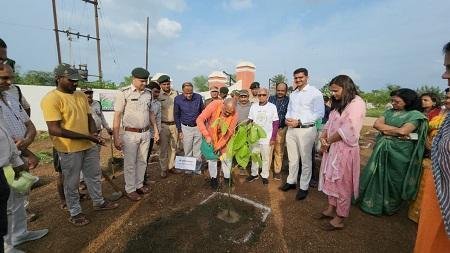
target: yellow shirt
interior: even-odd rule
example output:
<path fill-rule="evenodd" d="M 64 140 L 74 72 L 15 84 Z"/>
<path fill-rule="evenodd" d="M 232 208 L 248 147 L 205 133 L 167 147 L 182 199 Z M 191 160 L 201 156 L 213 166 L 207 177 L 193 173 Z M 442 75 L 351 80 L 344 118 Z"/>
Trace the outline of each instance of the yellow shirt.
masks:
<path fill-rule="evenodd" d="M 45 121 L 61 121 L 61 128 L 82 134 L 89 135 L 88 117 L 87 115 L 91 113 L 90 110 L 86 95 L 80 91 L 76 91 L 72 94 L 61 92 L 55 89 L 46 94 L 41 101 L 41 107 Z M 55 148 L 58 152 L 76 152 L 85 150 L 90 148 L 95 144 L 89 140 L 81 139 L 70 139 L 61 137 L 51 136 L 52 141 Z"/>

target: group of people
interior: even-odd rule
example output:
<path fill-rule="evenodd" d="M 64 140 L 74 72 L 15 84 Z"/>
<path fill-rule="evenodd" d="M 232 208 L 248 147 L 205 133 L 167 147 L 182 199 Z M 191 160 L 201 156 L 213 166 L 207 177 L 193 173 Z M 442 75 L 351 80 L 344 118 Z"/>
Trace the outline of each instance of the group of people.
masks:
<path fill-rule="evenodd" d="M 276 84 L 274 96 L 257 82 L 253 82 L 248 90 L 233 91 L 229 97 L 227 88 L 210 87 L 211 98 L 205 100 L 195 91 L 192 82 L 183 82 L 181 94 L 173 89 L 169 75 L 163 75 L 149 82 L 150 73 L 144 68 L 133 68 L 131 84 L 118 91 L 114 103 L 114 118 L 112 129 L 105 120 L 99 103 L 93 99 L 91 88 L 77 90 L 77 81 L 81 79 L 77 70 L 67 64 L 60 64 L 54 70 L 56 88 L 42 98 L 41 107 L 54 148 L 55 167 L 60 174 L 60 194 L 62 205 L 70 213 L 69 222 L 76 226 L 89 224 L 89 219 L 82 211 L 80 203 L 80 180 L 84 184 L 93 203 L 94 210 L 103 211 L 117 208 L 118 204 L 104 199 L 101 186 L 100 149 L 104 142 L 100 132 L 104 127 L 112 137 L 115 148 L 124 154 L 124 175 L 126 196 L 132 201 L 140 201 L 144 195 L 150 193 L 150 176 L 148 166 L 151 153 L 157 142 L 159 149 L 159 175 L 163 180 L 170 173 L 183 173 L 175 167 L 175 156 L 180 143 L 185 156 L 196 158 L 197 164 L 192 176 L 201 173 L 202 164 L 207 164 L 211 187 L 216 190 L 220 185 L 220 167 L 226 185 L 230 185 L 231 170 L 237 163 L 227 155 L 228 144 L 237 130 L 250 122 L 264 129 L 265 135 L 248 149 L 261 155 L 261 163 L 252 161 L 248 168 L 241 168 L 241 172 L 249 169 L 246 181 L 250 183 L 259 179 L 265 187 L 269 183 L 270 173 L 274 180 L 282 180 L 281 172 L 286 148 L 289 172 L 285 182 L 278 187 L 283 191 L 297 189 L 296 200 L 307 199 L 314 172 L 314 153 L 318 152 L 322 155 L 317 188 L 328 196 L 327 208 L 312 217 L 325 221 L 320 228 L 327 231 L 343 229 L 345 220 L 349 215 L 352 202 L 357 204 L 363 211 L 374 215 L 395 214 L 406 201 L 411 201 L 409 217 L 420 224 L 416 244 L 416 252 L 443 252 L 450 249 L 450 159 L 450 119 L 447 115 L 450 108 L 450 91 L 446 89 L 446 98 L 443 108 L 437 95 L 429 93 L 419 95 L 411 89 L 401 88 L 390 93 L 392 106 L 373 125 L 379 132 L 373 152 L 366 166 L 361 171 L 359 140 L 365 114 L 366 106 L 353 80 L 348 75 L 338 75 L 329 82 L 330 98 L 326 98 L 318 89 L 308 83 L 309 73 L 305 67 L 293 71 L 293 90 L 288 96 L 288 85 L 284 82 Z M 29 117 L 30 109 L 18 86 L 12 85 L 14 61 L 7 58 L 5 41 L 0 40 L 0 116 L 0 167 L 12 165 L 17 173 L 37 167 L 38 159 L 28 148 L 36 135 L 36 130 Z M 15 245 L 45 236 L 49 230 L 27 231 L 26 194 L 10 193 L 4 174 L 0 173 L 1 238 L 5 240 L 5 249 L 13 252 Z M 441 78 L 450 80 L 450 41 L 444 48 L 446 71 Z M 210 147 L 217 156 L 206 158 L 202 147 Z"/>

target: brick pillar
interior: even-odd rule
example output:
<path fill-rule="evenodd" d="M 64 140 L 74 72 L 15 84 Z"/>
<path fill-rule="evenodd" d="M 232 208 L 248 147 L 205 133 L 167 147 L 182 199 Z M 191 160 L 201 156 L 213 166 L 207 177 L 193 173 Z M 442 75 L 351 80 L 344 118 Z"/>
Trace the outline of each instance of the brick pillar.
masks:
<path fill-rule="evenodd" d="M 255 79 L 255 71 L 256 69 L 254 64 L 250 62 L 246 61 L 244 61 L 239 63 L 236 67 L 236 81 L 241 80 L 242 82 L 242 89 L 246 89 L 249 90 L 250 85 Z"/>
<path fill-rule="evenodd" d="M 219 71 L 215 71 L 209 75 L 208 78 L 208 87 L 210 88 L 214 86 L 220 89 L 222 87 L 226 86 L 227 80 L 227 76 L 221 72 Z"/>

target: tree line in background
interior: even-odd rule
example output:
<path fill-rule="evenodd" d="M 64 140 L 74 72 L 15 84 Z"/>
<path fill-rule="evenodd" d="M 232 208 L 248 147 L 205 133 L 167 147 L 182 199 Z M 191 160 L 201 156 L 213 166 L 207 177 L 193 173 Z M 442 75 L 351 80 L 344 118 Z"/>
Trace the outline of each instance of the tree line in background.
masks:
<path fill-rule="evenodd" d="M 377 117 L 381 116 L 390 100 L 390 93 L 395 90 L 401 87 L 401 86 L 394 84 L 388 84 L 385 88 L 372 90 L 369 92 L 358 89 L 362 98 L 368 103 L 368 107 L 367 116 Z M 44 71 L 31 70 L 22 74 L 19 70 L 15 74 L 15 83 L 25 85 L 38 85 L 51 86 L 55 85 L 53 73 Z M 78 87 L 89 87 L 95 89 L 117 89 L 129 85 L 131 82 L 131 76 L 126 76 L 119 84 L 111 81 L 91 81 L 93 82 L 80 81 Z M 208 90 L 208 77 L 204 75 L 198 75 L 193 78 L 192 81 L 196 91 L 201 92 Z M 420 94 L 432 92 L 433 93 L 438 94 L 444 97 L 444 92 L 438 86 L 430 85 L 423 85 L 415 90 Z M 282 74 L 278 74 L 270 78 L 271 93 L 275 94 L 275 84 L 283 82 L 288 84 L 288 79 Z M 320 89 L 325 96 L 331 96 L 327 83 Z"/>

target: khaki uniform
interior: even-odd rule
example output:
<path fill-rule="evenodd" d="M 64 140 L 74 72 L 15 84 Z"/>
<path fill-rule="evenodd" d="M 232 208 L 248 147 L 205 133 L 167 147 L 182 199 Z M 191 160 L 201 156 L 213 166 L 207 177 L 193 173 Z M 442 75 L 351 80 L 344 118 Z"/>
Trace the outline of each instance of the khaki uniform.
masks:
<path fill-rule="evenodd" d="M 160 144 L 160 166 L 162 173 L 174 167 L 174 164 L 178 141 L 178 132 L 175 124 L 174 117 L 174 100 L 177 95 L 177 91 L 171 90 L 169 94 L 162 92 L 159 97 L 159 100 L 161 104 L 161 121 Z"/>
<path fill-rule="evenodd" d="M 123 145 L 124 161 L 124 167 L 125 189 L 127 193 L 133 192 L 142 187 L 147 165 L 147 157 L 150 140 L 150 113 L 152 97 L 150 90 L 146 89 L 139 91 L 133 85 L 121 89 L 118 93 L 115 100 L 114 106 L 115 112 L 121 112 L 122 114 L 123 135 L 121 136 Z"/>

